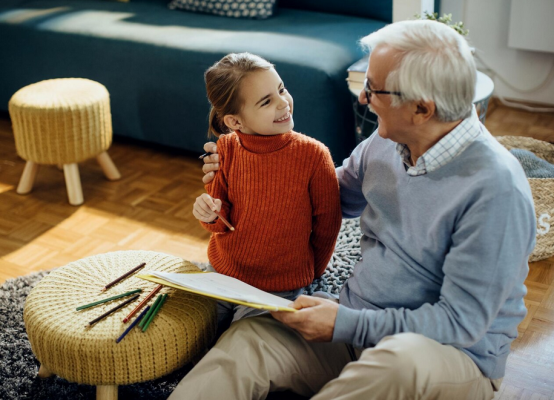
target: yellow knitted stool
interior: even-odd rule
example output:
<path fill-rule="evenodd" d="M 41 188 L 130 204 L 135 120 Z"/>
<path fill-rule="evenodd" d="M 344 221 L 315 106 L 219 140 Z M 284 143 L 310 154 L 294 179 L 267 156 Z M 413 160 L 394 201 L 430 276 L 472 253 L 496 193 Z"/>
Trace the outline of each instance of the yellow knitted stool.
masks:
<path fill-rule="evenodd" d="M 77 163 L 96 156 L 107 178 L 111 180 L 118 180 L 121 176 L 106 151 L 111 146 L 112 132 L 109 93 L 102 84 L 86 79 L 70 78 L 48 80 L 26 86 L 15 93 L 9 101 L 9 110 L 12 121 L 17 154 L 27 161 L 16 192 L 22 194 L 29 193 L 32 189 L 38 168 L 38 164 L 55 164 L 63 166 L 69 201 L 73 206 L 83 204 L 83 196 Z"/>
<path fill-rule="evenodd" d="M 38 376 L 45 377 L 55 374 L 73 382 L 97 386 L 97 399 L 117 399 L 117 386 L 159 378 L 181 367 L 205 350 L 215 336 L 216 324 L 216 308 L 214 300 L 164 286 L 159 293 L 168 293 L 169 295 L 160 312 L 154 319 L 145 333 L 137 326 L 117 345 L 115 341 L 133 321 L 125 324 L 121 320 L 158 285 L 132 275 L 101 294 L 101 288 L 141 263 L 147 263 L 141 271 L 154 270 L 169 272 L 199 271 L 196 266 L 175 256 L 149 251 L 119 251 L 94 256 L 73 262 L 52 272 L 40 281 L 27 298 L 24 310 L 24 321 L 33 352 L 41 364 Z M 125 298 L 76 312 L 76 307 L 138 288 L 143 289 L 140 298 L 86 329 L 87 323 L 126 299 Z"/>

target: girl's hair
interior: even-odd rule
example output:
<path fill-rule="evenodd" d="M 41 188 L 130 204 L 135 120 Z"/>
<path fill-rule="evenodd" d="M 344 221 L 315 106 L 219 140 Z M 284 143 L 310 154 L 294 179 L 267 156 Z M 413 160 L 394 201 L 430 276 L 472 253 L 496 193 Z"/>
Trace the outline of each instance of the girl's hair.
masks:
<path fill-rule="evenodd" d="M 469 46 L 465 38 L 450 27 L 435 21 L 404 21 L 391 24 L 365 37 L 360 41 L 370 50 L 382 45 L 389 46 L 401 52 L 401 60 L 397 68 L 389 73 L 385 85 L 386 90 L 402 92 L 402 96 L 392 96 L 392 107 L 398 106 L 406 101 L 423 100 L 432 100 L 436 107 L 436 115 L 439 121 L 450 122 L 468 117 L 472 112 L 476 78 L 476 66 Z"/>
<path fill-rule="evenodd" d="M 275 66 L 261 57 L 246 52 L 244 53 L 232 53 L 227 55 L 217 62 L 206 71 L 205 77 L 207 96 L 211 106 L 209 117 L 209 121 L 208 136 L 213 135 L 218 137 L 222 134 L 229 133 L 233 131 L 224 124 L 223 117 L 230 114 L 238 114 L 242 106 L 242 102 L 239 91 L 242 80 L 250 73 L 262 70 L 269 70 Z"/>

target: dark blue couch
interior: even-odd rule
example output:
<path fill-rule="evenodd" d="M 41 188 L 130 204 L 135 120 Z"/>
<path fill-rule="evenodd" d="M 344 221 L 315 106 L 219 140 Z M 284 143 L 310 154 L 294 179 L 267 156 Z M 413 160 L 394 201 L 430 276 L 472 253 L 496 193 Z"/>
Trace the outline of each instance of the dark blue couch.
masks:
<path fill-rule="evenodd" d="M 350 152 L 355 144 L 351 98 L 345 80 L 347 67 L 364 54 L 357 42 L 360 38 L 382 27 L 392 19 L 392 0 L 281 0 L 274 16 L 266 20 L 243 20 L 167 9 L 168 0 L 133 0 L 129 3 L 101 0 L 0 0 L 0 110 L 7 110 L 10 96 L 23 86 L 45 79 L 67 77 L 84 77 L 103 83 L 110 91 L 114 134 L 198 152 L 206 140 L 208 105 L 203 79 L 203 72 L 226 53 L 248 51 L 260 55 L 273 62 L 295 100 L 295 129 L 321 140 L 331 149 L 334 159 L 338 162 Z"/>

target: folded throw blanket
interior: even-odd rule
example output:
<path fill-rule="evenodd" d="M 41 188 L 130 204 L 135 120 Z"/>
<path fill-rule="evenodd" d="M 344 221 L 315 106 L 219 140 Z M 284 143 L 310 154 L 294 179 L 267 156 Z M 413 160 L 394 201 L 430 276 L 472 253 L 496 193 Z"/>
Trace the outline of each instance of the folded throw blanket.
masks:
<path fill-rule="evenodd" d="M 527 177 L 528 178 L 554 178 L 554 165 L 541 158 L 537 157 L 534 153 L 522 149 L 514 148 L 509 151 L 518 159 L 518 160 L 522 166 Z"/>

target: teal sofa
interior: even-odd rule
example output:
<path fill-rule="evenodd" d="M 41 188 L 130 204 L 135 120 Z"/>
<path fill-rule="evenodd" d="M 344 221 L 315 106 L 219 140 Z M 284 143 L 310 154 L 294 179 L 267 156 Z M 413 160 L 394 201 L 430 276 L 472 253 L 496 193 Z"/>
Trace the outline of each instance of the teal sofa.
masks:
<path fill-rule="evenodd" d="M 132 0 L 128 3 L 104 0 L 0 0 L 0 110 L 7 111 L 10 96 L 23 86 L 46 79 L 68 77 L 88 78 L 104 84 L 110 92 L 114 132 L 116 136 L 127 137 L 200 153 L 206 139 L 208 107 L 202 73 L 226 53 L 248 51 L 262 56 L 273 62 L 295 100 L 295 129 L 320 140 L 329 147 L 336 162 L 340 162 L 355 146 L 354 121 L 351 96 L 345 81 L 347 67 L 364 55 L 358 43 L 360 38 L 384 26 L 392 20 L 392 0 L 280 0 L 272 18 L 264 20 L 235 19 L 168 9 L 168 0 Z"/>

